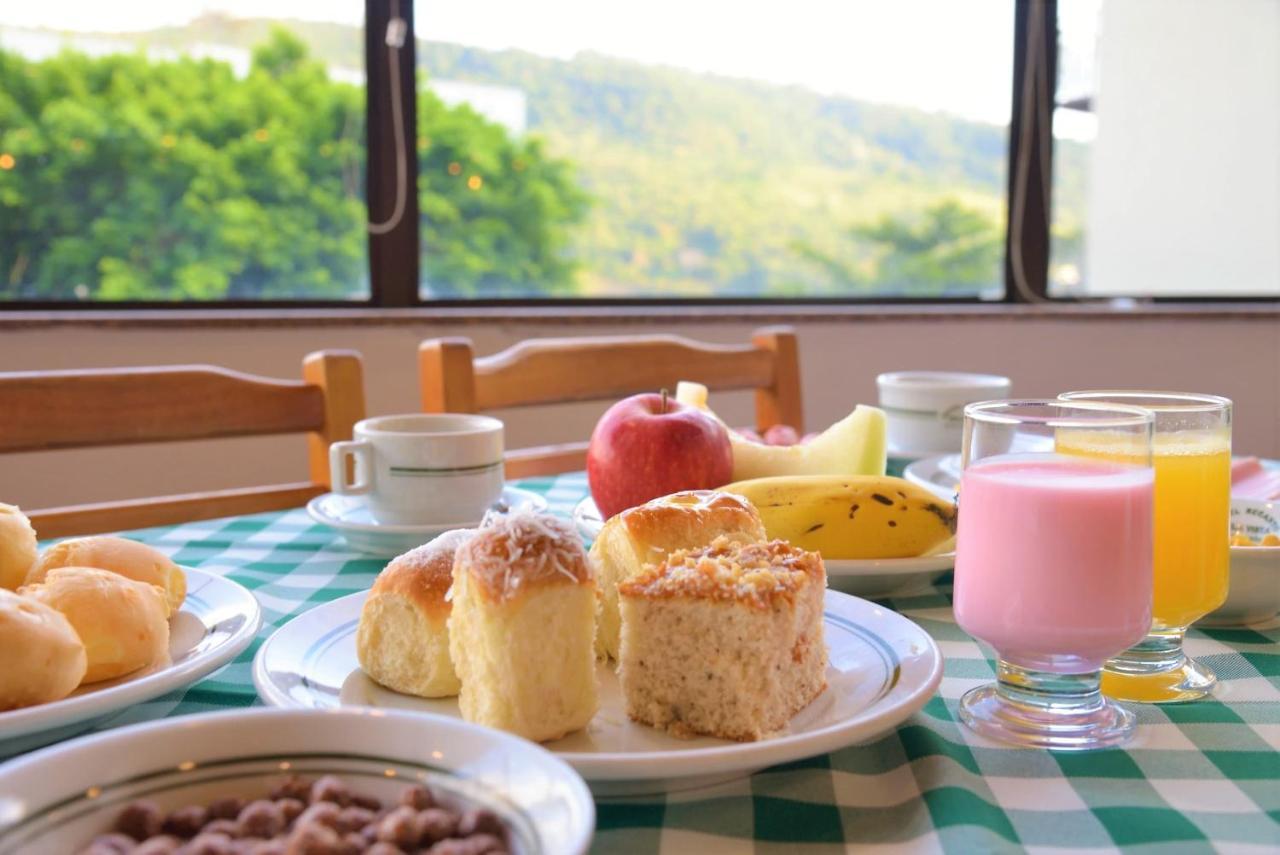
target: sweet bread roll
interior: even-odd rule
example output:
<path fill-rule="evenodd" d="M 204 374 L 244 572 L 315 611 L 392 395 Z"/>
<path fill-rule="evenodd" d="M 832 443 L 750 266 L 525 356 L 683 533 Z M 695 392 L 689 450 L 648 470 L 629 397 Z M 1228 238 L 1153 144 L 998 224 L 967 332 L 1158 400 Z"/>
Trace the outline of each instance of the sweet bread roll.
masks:
<path fill-rule="evenodd" d="M 37 559 L 37 536 L 28 519 L 17 506 L 0 503 L 0 588 L 14 590 L 23 584 L 30 569 Z"/>
<path fill-rule="evenodd" d="M 62 541 L 45 549 L 27 577 L 28 585 L 43 582 L 48 571 L 59 567 L 90 567 L 111 571 L 131 579 L 160 587 L 166 595 L 169 615 L 179 609 L 185 597 L 186 581 L 184 572 L 164 554 L 145 544 L 114 536 L 92 536 Z"/>
<path fill-rule="evenodd" d="M 378 683 L 399 692 L 429 698 L 458 695 L 460 684 L 450 657 L 448 627 L 451 604 L 446 595 L 452 583 L 452 573 L 456 549 L 474 534 L 474 530 L 453 530 L 392 560 L 376 579 L 362 609 L 356 640 L 358 659 L 364 671 Z"/>
<path fill-rule="evenodd" d="M 701 734 L 736 740 L 757 740 L 778 730 L 825 689 L 827 657 L 823 631 L 825 572 L 821 557 L 781 541 L 740 545 L 722 537 L 703 549 L 676 552 L 660 564 L 648 568 L 619 586 L 622 626 L 619 676 L 629 717 L 684 737 Z"/>
<path fill-rule="evenodd" d="M 564 521 L 530 511 L 492 517 L 455 553 L 453 607 L 449 625 L 451 656 L 461 684 L 459 705 L 465 720 L 505 730 L 535 741 L 553 740 L 585 726 L 596 713 L 598 698 L 593 641 L 595 587 L 580 540 Z"/>
<path fill-rule="evenodd" d="M 618 658 L 620 625 L 617 588 L 620 583 L 640 572 L 644 566 L 662 562 L 673 550 L 701 548 L 721 536 L 735 542 L 756 542 L 766 540 L 765 528 L 755 507 L 744 498 L 733 494 L 711 491 L 684 491 L 656 499 L 618 514 L 607 521 L 590 549 L 590 559 L 601 593 L 598 603 L 596 649 L 601 657 Z"/>
<path fill-rule="evenodd" d="M 169 637 L 168 604 L 161 588 L 102 569 L 79 567 L 63 567 L 49 570 L 40 584 L 24 586 L 19 593 L 63 613 L 79 636 L 87 654 L 87 668 L 82 682 L 92 683 L 117 677 L 137 670 L 167 657 Z"/>
<path fill-rule="evenodd" d="M 85 648 L 73 627 L 60 612 L 42 603 L 6 590 L 0 590 L 0 646 L 4 663 L 0 670 L 0 711 L 49 702 L 66 697 L 82 682 L 87 664 Z"/>

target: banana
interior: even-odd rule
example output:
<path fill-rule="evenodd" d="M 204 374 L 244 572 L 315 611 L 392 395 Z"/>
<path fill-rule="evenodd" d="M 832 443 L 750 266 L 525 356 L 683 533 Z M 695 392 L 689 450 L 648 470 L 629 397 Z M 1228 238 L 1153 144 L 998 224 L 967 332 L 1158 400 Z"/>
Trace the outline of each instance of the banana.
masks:
<path fill-rule="evenodd" d="M 843 476 L 866 475 L 883 475 L 886 463 L 886 428 L 884 412 L 874 407 L 859 405 L 849 415 L 833 424 L 809 442 L 788 446 L 772 446 L 746 439 L 731 428 L 728 432 L 733 454 L 733 479 L 739 481 L 775 476 L 814 475 L 830 474 Z M 677 386 L 676 399 L 682 403 L 697 407 L 723 423 L 707 404 L 707 386 L 682 380 Z"/>
<path fill-rule="evenodd" d="M 818 552 L 827 559 L 862 559 L 916 557 L 943 547 L 955 534 L 956 506 L 903 479 L 887 476 L 837 476 L 815 475 L 770 477 L 733 483 L 720 490 L 744 496 L 758 509 L 769 538 L 786 540 L 796 547 Z"/>

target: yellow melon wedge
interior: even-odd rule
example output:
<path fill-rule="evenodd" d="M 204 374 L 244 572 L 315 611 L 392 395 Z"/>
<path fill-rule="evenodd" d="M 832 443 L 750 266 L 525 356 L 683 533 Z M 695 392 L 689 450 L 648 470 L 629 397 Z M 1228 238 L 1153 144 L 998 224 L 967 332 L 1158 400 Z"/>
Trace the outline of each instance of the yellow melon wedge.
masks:
<path fill-rule="evenodd" d="M 885 418 L 881 409 L 859 404 L 848 416 L 833 424 L 810 442 L 791 446 L 772 446 L 749 440 L 729 429 L 729 435 L 733 451 L 733 481 L 785 475 L 884 475 L 886 462 L 886 439 Z M 723 422 L 708 406 L 706 386 L 682 380 L 677 386 L 676 399 L 682 403 L 697 407 Z"/>

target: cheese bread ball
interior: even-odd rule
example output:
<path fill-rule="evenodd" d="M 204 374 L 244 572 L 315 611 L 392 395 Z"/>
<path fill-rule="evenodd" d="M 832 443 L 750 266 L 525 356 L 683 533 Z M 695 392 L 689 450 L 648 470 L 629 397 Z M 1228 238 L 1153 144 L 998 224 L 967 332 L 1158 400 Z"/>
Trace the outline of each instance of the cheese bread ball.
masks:
<path fill-rule="evenodd" d="M 90 567 L 111 571 L 131 579 L 160 587 L 166 595 L 169 615 L 179 609 L 185 597 L 186 581 L 184 572 L 164 554 L 145 544 L 115 536 L 94 536 L 65 540 L 47 548 L 31 570 L 26 581 L 28 585 L 43 582 L 49 570 L 62 567 Z"/>
<path fill-rule="evenodd" d="M 14 590 L 23 584 L 30 569 L 37 559 L 37 536 L 27 517 L 17 506 L 0 503 L 0 588 Z"/>
<path fill-rule="evenodd" d="M 0 652 L 4 663 L 0 670 L 0 711 L 49 702 L 65 697 L 77 688 L 86 672 L 87 663 L 85 647 L 69 621 L 57 609 L 7 590 L 0 590 Z"/>
<path fill-rule="evenodd" d="M 79 567 L 63 567 L 49 570 L 41 584 L 23 586 L 19 593 L 63 613 L 81 639 L 87 655 L 87 668 L 82 682 L 91 683 L 116 678 L 167 658 L 169 645 L 168 604 L 161 588 L 102 569 Z"/>

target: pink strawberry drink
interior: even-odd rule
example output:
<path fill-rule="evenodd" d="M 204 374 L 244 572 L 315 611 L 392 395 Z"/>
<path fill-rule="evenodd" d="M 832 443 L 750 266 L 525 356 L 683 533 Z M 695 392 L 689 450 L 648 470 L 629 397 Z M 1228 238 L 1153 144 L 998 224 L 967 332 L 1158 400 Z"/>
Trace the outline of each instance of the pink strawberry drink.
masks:
<path fill-rule="evenodd" d="M 1152 598 L 1153 470 L 1093 459 L 1045 454 L 1009 454 L 979 460 L 962 473 L 954 591 L 955 618 L 966 632 L 992 645 L 1003 659 L 1024 669 L 1067 674 L 1097 672 L 1105 660 L 1143 639 L 1150 626 Z"/>

